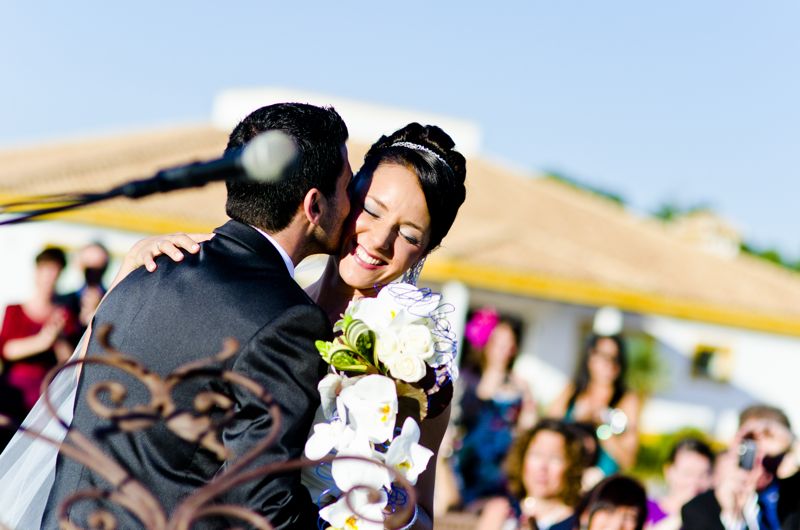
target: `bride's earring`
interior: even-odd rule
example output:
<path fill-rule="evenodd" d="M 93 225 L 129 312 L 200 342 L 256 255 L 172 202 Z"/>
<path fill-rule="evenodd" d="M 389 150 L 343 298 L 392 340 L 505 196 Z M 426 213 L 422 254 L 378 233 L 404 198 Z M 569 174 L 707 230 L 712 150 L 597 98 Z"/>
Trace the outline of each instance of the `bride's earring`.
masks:
<path fill-rule="evenodd" d="M 410 284 L 416 286 L 427 256 L 423 256 L 404 273 L 400 280 L 401 282 Z"/>

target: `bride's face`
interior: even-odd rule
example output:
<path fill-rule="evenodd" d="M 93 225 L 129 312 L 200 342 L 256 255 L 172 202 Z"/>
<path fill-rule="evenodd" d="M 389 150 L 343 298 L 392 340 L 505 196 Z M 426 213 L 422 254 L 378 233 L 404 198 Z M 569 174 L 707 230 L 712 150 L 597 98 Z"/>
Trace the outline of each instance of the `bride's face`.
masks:
<path fill-rule="evenodd" d="M 346 284 L 358 290 L 371 290 L 375 287 L 386 284 L 399 277 L 425 254 L 430 236 L 430 217 L 425 198 L 416 174 L 407 167 L 392 163 L 382 163 L 376 168 L 371 177 L 362 176 L 353 191 L 351 218 L 348 231 L 344 234 L 339 263 L 339 274 Z"/>

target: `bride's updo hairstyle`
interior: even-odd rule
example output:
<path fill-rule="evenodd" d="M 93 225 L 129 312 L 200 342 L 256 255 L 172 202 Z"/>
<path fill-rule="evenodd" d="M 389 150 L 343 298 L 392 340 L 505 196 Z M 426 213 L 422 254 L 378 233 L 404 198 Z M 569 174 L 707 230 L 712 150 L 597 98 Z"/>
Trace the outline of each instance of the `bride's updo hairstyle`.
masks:
<path fill-rule="evenodd" d="M 429 242 L 425 251 L 427 253 L 438 247 L 452 226 L 459 208 L 465 200 L 465 192 L 466 162 L 464 156 L 455 150 L 452 138 L 439 127 L 431 125 L 423 126 L 415 122 L 407 125 L 388 136 L 383 136 L 371 146 L 365 157 L 363 166 L 356 177 L 356 182 L 371 175 L 380 164 L 392 163 L 404 166 L 413 171 L 417 176 L 426 201 L 431 221 Z"/>

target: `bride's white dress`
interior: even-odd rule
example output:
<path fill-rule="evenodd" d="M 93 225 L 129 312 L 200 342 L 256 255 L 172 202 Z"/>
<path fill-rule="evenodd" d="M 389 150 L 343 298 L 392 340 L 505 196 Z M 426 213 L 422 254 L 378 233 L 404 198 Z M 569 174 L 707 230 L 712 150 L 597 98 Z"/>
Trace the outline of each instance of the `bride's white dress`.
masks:
<path fill-rule="evenodd" d="M 30 529 L 39 528 L 46 502 L 54 480 L 56 460 L 58 452 L 58 445 L 33 437 L 19 429 L 0 456 L 0 523 L 11 529 Z M 71 424 L 77 385 L 76 370 L 70 368 L 61 371 L 51 384 L 48 391 L 51 401 L 56 408 L 58 415 L 67 425 Z M 42 434 L 59 444 L 63 440 L 67 432 L 60 422 L 52 416 L 41 397 L 21 425 L 25 429 Z M 82 347 L 82 339 L 71 359 L 75 357 Z"/>

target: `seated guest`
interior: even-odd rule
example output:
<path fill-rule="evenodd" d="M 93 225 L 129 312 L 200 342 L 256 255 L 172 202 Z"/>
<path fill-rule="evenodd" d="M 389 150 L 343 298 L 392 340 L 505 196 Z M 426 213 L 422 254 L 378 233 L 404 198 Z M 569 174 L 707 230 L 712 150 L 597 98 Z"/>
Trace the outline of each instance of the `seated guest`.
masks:
<path fill-rule="evenodd" d="M 643 530 L 647 511 L 645 490 L 639 482 L 632 478 L 620 475 L 614 475 L 604 479 L 593 488 L 584 498 L 579 509 L 580 528 L 586 530 Z"/>
<path fill-rule="evenodd" d="M 664 479 L 667 487 L 666 494 L 657 500 L 648 500 L 648 511 L 647 520 L 648 528 L 652 530 L 660 530 L 679 529 L 681 525 L 680 512 L 683 505 L 697 495 L 709 489 L 712 484 L 712 473 L 714 458 L 713 452 L 709 446 L 698 438 L 686 437 L 677 442 L 672 449 L 663 468 Z"/>
<path fill-rule="evenodd" d="M 520 528 L 535 528 L 541 530 L 572 530 L 576 525 L 575 508 L 580 498 L 581 479 L 585 460 L 583 442 L 576 431 L 561 421 L 550 419 L 541 420 L 532 430 L 524 433 L 515 441 L 506 463 L 510 491 L 515 497 L 511 500 L 500 496 L 487 502 L 477 528 L 491 530 L 510 530 Z"/>
<path fill-rule="evenodd" d="M 800 506 L 800 472 L 785 478 L 779 478 L 777 473 L 784 455 L 789 451 L 793 440 L 788 419 L 780 409 L 765 405 L 754 405 L 741 412 L 739 420 L 740 426 L 729 449 L 717 459 L 713 489 L 699 495 L 684 505 L 681 511 L 684 530 L 716 530 L 741 529 L 778 530 L 790 524 L 790 519 Z"/>

